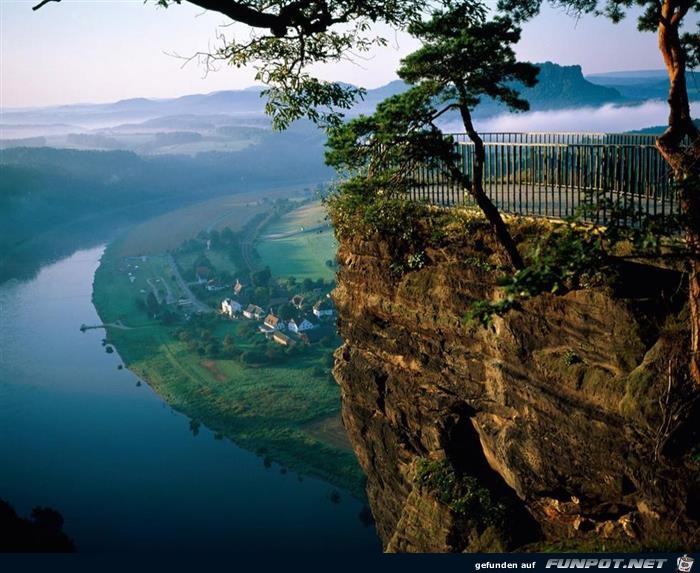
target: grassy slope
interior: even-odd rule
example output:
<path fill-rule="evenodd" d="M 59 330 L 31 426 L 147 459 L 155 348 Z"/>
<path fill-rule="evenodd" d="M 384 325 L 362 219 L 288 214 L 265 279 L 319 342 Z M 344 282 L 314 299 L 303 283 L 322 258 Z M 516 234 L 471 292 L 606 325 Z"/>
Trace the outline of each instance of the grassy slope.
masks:
<path fill-rule="evenodd" d="M 326 265 L 325 261 L 334 258 L 337 245 L 332 230 L 325 218 L 325 208 L 318 201 L 285 214 L 277 221 L 266 228 L 256 248 L 264 262 L 269 265 L 274 276 L 283 277 L 293 276 L 298 279 L 311 278 L 332 279 L 336 271 Z"/>
<path fill-rule="evenodd" d="M 95 277 L 94 302 L 104 323 L 120 320 L 126 325 L 137 327 L 130 330 L 109 328 L 108 336 L 130 369 L 143 378 L 174 408 L 220 432 L 247 449 L 264 451 L 272 458 L 303 473 L 319 476 L 359 496 L 363 495 L 361 471 L 353 454 L 313 429 L 318 423 L 339 413 L 339 389 L 328 378 L 314 373 L 322 365 L 325 352 L 320 349 L 280 364 L 252 367 L 233 360 L 202 358 L 173 337 L 173 329 L 151 322 L 136 302 L 150 289 L 145 278 L 160 278 L 168 282 L 177 297 L 177 287 L 171 282 L 163 257 L 149 257 L 145 263 L 140 261 L 134 284 L 130 283 L 126 271 L 120 268 L 122 254 L 127 252 L 122 241 L 107 248 Z M 236 335 L 236 322 L 222 320 L 215 333 L 221 339 L 227 333 Z"/>

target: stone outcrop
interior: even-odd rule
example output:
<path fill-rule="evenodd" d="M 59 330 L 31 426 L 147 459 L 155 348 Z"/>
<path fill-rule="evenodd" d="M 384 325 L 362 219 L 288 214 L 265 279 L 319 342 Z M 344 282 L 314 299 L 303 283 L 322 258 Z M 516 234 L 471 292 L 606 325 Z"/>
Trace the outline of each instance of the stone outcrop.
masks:
<path fill-rule="evenodd" d="M 643 264 L 621 264 L 609 285 L 533 297 L 485 327 L 464 318 L 473 301 L 497 297 L 498 250 L 484 229 L 442 240 L 437 248 L 425 247 L 417 269 L 395 269 L 396 252 L 402 248 L 401 239 L 346 237 L 340 239 L 338 286 L 334 293 L 344 345 L 336 354 L 335 376 L 342 389 L 343 419 L 355 451 L 367 475 L 367 494 L 386 551 L 483 551 L 521 548 L 662 549 L 698 540 L 698 467 L 692 428 L 697 425 L 697 389 L 682 376 L 687 332 L 682 323 L 682 274 Z M 507 518 L 495 528 L 485 525 L 468 512 L 455 510 L 440 490 L 416 479 L 420 460 L 446 461 L 457 480 L 472 475 L 506 511 Z"/>

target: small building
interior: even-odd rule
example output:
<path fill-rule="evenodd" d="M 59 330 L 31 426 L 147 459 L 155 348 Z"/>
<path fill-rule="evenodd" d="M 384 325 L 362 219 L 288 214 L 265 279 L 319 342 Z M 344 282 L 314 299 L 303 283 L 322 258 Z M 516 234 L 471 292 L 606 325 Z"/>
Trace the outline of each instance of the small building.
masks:
<path fill-rule="evenodd" d="M 242 308 L 241 304 L 234 300 L 229 298 L 222 300 L 221 307 L 221 312 L 231 317 L 235 314 L 241 312 Z"/>
<path fill-rule="evenodd" d="M 207 291 L 211 292 L 215 292 L 223 290 L 227 287 L 226 286 L 219 283 L 214 279 L 212 279 L 207 282 L 206 288 Z"/>
<path fill-rule="evenodd" d="M 239 295 L 241 292 L 245 287 L 239 280 L 237 277 L 235 284 L 233 286 L 233 290 L 235 295 Z"/>
<path fill-rule="evenodd" d="M 298 333 L 316 328 L 318 326 L 305 319 L 304 319 L 299 322 L 293 319 L 288 322 L 287 327 L 290 332 Z"/>
<path fill-rule="evenodd" d="M 332 317 L 335 313 L 332 303 L 330 299 L 326 298 L 327 299 L 322 299 L 315 303 L 313 307 L 313 314 L 319 318 L 324 317 Z"/>
<path fill-rule="evenodd" d="M 289 347 L 294 345 L 296 343 L 286 335 L 276 330 L 272 336 L 273 341 L 280 345 Z"/>
<path fill-rule="evenodd" d="M 250 319 L 261 320 L 264 316 L 264 312 L 262 308 L 258 306 L 253 304 L 249 304 L 243 312 L 244 317 Z"/>
<path fill-rule="evenodd" d="M 291 300 L 291 304 L 298 310 L 301 310 L 303 305 L 304 297 L 304 296 L 300 294 L 296 294 Z"/>
<path fill-rule="evenodd" d="M 265 318 L 264 322 L 264 326 L 268 329 L 274 331 L 284 330 L 285 326 L 283 321 L 278 317 L 273 314 L 268 314 Z"/>

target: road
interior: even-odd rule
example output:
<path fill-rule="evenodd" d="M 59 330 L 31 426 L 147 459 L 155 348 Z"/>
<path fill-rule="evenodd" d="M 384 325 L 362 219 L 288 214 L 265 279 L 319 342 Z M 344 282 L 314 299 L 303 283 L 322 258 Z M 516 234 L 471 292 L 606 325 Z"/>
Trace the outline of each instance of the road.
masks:
<path fill-rule="evenodd" d="M 181 275 L 173 256 L 168 253 L 168 261 L 170 265 L 172 273 L 180 289 L 191 302 L 194 312 L 205 313 L 211 313 L 216 311 L 202 302 L 193 294 L 188 285 Z"/>

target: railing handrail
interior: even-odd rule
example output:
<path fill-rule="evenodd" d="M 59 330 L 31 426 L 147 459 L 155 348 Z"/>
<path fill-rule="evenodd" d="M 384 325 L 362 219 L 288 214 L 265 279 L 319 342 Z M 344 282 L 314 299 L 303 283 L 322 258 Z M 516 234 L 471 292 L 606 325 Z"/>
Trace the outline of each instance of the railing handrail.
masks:
<path fill-rule="evenodd" d="M 671 170 L 654 144 L 656 134 L 615 134 L 580 132 L 486 132 L 482 134 L 485 154 L 481 163 L 483 188 L 502 212 L 524 215 L 552 217 L 562 219 L 580 214 L 580 208 L 591 200 L 598 201 L 596 213 L 587 212 L 586 219 L 605 223 L 613 218 L 619 222 L 620 210 L 624 211 L 624 225 L 640 225 L 645 215 L 664 218 L 674 229 L 680 209 L 680 201 L 672 180 Z M 469 192 L 437 165 L 425 164 L 415 165 L 415 185 L 410 192 L 410 198 L 445 207 L 474 204 Z M 469 181 L 473 177 L 477 167 L 473 141 L 469 140 L 467 134 L 446 134 L 454 143 L 454 148 L 458 154 L 459 167 Z"/>
<path fill-rule="evenodd" d="M 500 146 L 509 147 L 557 147 L 561 148 L 572 147 L 590 147 L 597 148 L 612 147 L 619 148 L 652 149 L 657 150 L 656 145 L 646 144 L 607 143 L 550 143 L 528 142 L 483 142 L 484 147 Z M 474 142 L 470 141 L 456 141 L 455 144 L 463 146 L 474 146 Z"/>
<path fill-rule="evenodd" d="M 489 131 L 487 132 L 479 132 L 479 136 L 490 135 L 530 135 L 537 136 L 541 135 L 560 136 L 607 137 L 614 137 L 618 136 L 644 138 L 659 137 L 663 133 L 652 133 L 654 134 L 640 133 L 612 132 L 589 132 L 567 131 L 555 131 L 551 132 L 547 131 Z M 464 132 L 452 132 L 444 134 L 448 136 L 469 136 Z"/>

